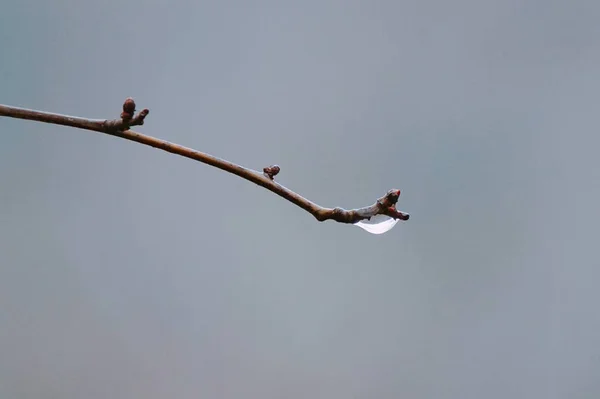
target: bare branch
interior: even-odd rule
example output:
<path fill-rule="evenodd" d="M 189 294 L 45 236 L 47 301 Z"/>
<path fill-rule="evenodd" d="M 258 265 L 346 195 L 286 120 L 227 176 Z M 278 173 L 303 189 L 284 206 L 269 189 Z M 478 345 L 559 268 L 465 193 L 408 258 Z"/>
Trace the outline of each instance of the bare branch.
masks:
<path fill-rule="evenodd" d="M 309 212 L 319 221 L 332 220 L 343 223 L 353 223 L 370 218 L 379 214 L 386 215 L 395 219 L 408 220 L 410 215 L 396 210 L 396 204 L 400 195 L 400 190 L 396 189 L 391 190 L 370 206 L 349 210 L 338 208 L 324 208 L 314 203 L 276 182 L 274 178 L 280 171 L 280 167 L 276 165 L 264 168 L 262 173 L 213 156 L 199 151 L 130 130 L 129 127 L 143 125 L 149 110 L 145 109 L 136 114 L 136 106 L 133 98 L 127 98 L 123 105 L 123 111 L 119 119 L 109 120 L 96 120 L 20 108 L 0 104 L 0 116 L 23 119 L 66 126 L 99 132 L 118 137 L 156 148 L 210 165 L 238 176 L 265 188 Z"/>

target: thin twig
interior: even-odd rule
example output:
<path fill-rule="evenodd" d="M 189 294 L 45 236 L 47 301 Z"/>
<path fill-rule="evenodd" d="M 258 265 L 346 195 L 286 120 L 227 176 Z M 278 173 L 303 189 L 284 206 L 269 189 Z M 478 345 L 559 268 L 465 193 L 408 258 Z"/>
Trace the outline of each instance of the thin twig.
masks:
<path fill-rule="evenodd" d="M 408 220 L 410 215 L 396 210 L 396 204 L 401 190 L 395 189 L 389 191 L 370 206 L 349 210 L 338 208 L 324 208 L 312 202 L 298 194 L 277 183 L 273 178 L 280 172 L 280 167 L 276 165 L 264 168 L 262 173 L 213 156 L 199 151 L 130 130 L 131 126 L 143 125 L 149 110 L 145 109 L 136 114 L 135 110 L 136 106 L 134 100 L 129 98 L 124 101 L 121 118 L 112 120 L 96 120 L 20 108 L 0 104 L 0 116 L 23 119 L 66 126 L 99 132 L 129 140 L 156 148 L 201 162 L 215 167 L 238 176 L 265 188 L 282 197 L 312 214 L 319 221 L 332 220 L 343 223 L 355 223 L 379 214 L 387 215 L 395 219 Z"/>

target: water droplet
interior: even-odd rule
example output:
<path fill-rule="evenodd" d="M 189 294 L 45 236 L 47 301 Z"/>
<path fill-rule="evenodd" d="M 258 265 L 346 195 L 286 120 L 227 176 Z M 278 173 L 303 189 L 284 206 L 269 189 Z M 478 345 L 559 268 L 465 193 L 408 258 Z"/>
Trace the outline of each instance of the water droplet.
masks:
<path fill-rule="evenodd" d="M 382 234 L 392 229 L 397 223 L 400 219 L 395 219 L 385 215 L 375 215 L 369 220 L 363 220 L 353 224 L 359 227 L 370 233 L 375 234 Z"/>

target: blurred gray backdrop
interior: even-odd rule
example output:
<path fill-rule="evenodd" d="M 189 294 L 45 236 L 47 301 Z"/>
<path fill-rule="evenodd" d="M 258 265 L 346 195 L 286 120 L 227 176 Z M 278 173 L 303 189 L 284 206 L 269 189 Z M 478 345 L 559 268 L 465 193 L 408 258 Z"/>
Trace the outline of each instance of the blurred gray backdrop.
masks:
<path fill-rule="evenodd" d="M 323 206 L 352 208 L 367 205 L 393 187 L 402 189 L 399 207 L 413 217 L 381 237 L 335 222 L 318 223 L 309 214 L 265 190 L 219 170 L 137 144 L 91 132 L 4 118 L 0 125 L 0 397 L 20 399 L 183 398 L 600 398 L 600 343 L 598 231 L 600 190 L 598 116 L 600 49 L 599 1 L 434 0 L 430 1 L 62 1 L 3 0 L 0 15 L 0 103 L 94 118 L 117 118 L 125 96 L 152 110 L 141 131 L 257 169 L 277 162 L 282 168 L 278 181 Z"/>

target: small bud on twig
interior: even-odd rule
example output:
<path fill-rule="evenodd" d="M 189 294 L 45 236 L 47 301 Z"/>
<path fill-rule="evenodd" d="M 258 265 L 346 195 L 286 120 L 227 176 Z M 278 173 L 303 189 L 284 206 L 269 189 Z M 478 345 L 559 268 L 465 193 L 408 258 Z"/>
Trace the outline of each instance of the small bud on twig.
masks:
<path fill-rule="evenodd" d="M 280 167 L 277 165 L 272 165 L 268 167 L 265 167 L 263 170 L 264 175 L 273 180 L 276 175 L 280 172 Z"/>
<path fill-rule="evenodd" d="M 120 116 L 120 119 L 109 120 L 103 121 L 103 131 L 110 133 L 128 130 L 132 126 L 139 126 L 144 124 L 144 120 L 150 111 L 148 109 L 144 109 L 135 115 L 136 107 L 135 101 L 129 96 L 124 102 L 122 107 L 123 111 Z"/>
<path fill-rule="evenodd" d="M 123 105 L 123 111 L 121 114 L 121 118 L 125 121 L 127 121 L 133 118 L 135 112 L 136 106 L 135 102 L 132 97 L 128 97 L 125 101 Z"/>

